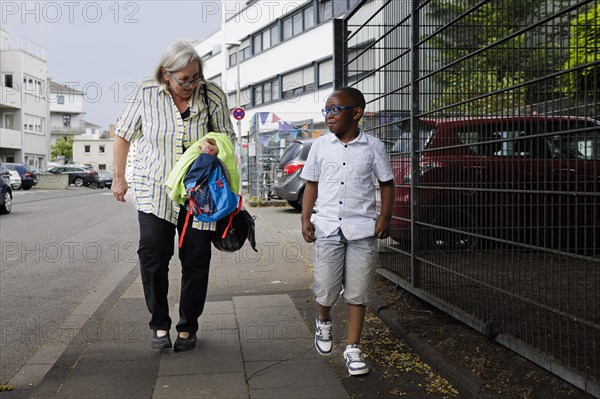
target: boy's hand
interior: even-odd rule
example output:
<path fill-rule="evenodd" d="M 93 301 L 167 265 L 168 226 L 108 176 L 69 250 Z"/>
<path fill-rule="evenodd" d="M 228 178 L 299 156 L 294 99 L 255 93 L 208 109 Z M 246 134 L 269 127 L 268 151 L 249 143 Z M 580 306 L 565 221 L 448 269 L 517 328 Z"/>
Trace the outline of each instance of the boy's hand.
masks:
<path fill-rule="evenodd" d="M 380 239 L 384 239 L 390 236 L 391 225 L 391 221 L 390 218 L 386 217 L 382 217 L 382 215 L 381 215 L 376 219 L 375 234 L 376 238 Z"/>
<path fill-rule="evenodd" d="M 309 243 L 316 241 L 315 230 L 315 229 L 313 225 L 309 220 L 308 222 L 302 221 L 302 234 L 305 241 Z"/>

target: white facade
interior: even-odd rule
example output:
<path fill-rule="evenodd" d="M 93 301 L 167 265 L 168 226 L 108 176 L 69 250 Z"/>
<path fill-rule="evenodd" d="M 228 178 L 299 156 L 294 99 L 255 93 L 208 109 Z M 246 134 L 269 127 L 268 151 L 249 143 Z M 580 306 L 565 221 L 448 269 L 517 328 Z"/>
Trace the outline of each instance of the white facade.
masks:
<path fill-rule="evenodd" d="M 228 95 L 230 109 L 241 106 L 245 109 L 246 115 L 239 125 L 232 119 L 242 137 L 250 136 L 250 127 L 254 114 L 276 114 L 279 121 L 294 122 L 301 120 L 311 120 L 318 125 L 323 119 L 320 112 L 328 95 L 333 91 L 333 17 L 341 17 L 357 4 L 359 0 L 311 0 L 288 2 L 274 2 L 266 0 L 252 1 L 227 1 L 220 2 L 223 21 L 221 30 L 195 46 L 205 63 L 205 77 L 220 84 Z M 241 93 L 241 99 L 237 100 L 238 73 Z M 238 52 L 242 61 L 237 65 L 235 58 Z M 269 121 L 275 120 L 269 116 Z"/>
<path fill-rule="evenodd" d="M 75 136 L 73 142 L 73 162 L 79 164 L 84 164 L 93 165 L 96 170 L 113 170 L 113 149 L 114 141 L 111 139 L 95 139 L 85 135 Z"/>
<path fill-rule="evenodd" d="M 21 37 L 11 36 L 5 31 L 0 28 L 0 160 L 7 162 L 25 163 L 34 166 L 43 167 L 49 158 L 49 105 L 47 93 L 47 69 L 45 57 L 45 50 L 40 46 Z"/>
<path fill-rule="evenodd" d="M 49 82 L 48 86 L 50 109 L 51 144 L 55 143 L 57 139 L 69 136 L 83 135 L 86 131 L 86 126 L 84 118 L 83 105 L 84 104 L 83 93 L 70 87 L 54 82 Z"/>
<path fill-rule="evenodd" d="M 100 126 L 89 122 L 85 122 L 85 133 L 83 137 L 87 138 L 98 139 L 103 138 L 103 132 Z"/>

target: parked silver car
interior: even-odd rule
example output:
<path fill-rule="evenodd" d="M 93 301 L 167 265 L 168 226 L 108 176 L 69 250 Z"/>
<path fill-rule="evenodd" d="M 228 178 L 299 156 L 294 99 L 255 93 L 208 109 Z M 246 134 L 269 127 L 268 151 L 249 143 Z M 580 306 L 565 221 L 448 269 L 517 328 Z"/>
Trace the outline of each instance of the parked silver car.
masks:
<path fill-rule="evenodd" d="M 308 155 L 311 146 L 314 140 L 312 139 L 298 139 L 291 142 L 284 152 L 277 167 L 277 180 L 273 188 L 274 193 L 281 198 L 286 199 L 291 206 L 298 210 L 302 209 L 302 202 L 306 181 L 300 177 L 303 167 Z"/>

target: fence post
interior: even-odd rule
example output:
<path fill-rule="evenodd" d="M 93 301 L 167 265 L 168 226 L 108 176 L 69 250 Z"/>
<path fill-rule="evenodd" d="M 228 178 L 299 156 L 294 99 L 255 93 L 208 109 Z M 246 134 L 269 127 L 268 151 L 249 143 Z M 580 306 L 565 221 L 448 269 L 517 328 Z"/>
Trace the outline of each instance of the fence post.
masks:
<path fill-rule="evenodd" d="M 347 61 L 345 56 L 346 40 L 346 21 L 342 19 L 333 19 L 333 53 L 334 75 L 334 89 L 338 89 L 346 85 L 346 63 Z"/>
<path fill-rule="evenodd" d="M 411 279 L 413 288 L 420 288 L 421 265 L 420 261 L 421 243 L 421 227 L 414 222 L 420 220 L 420 210 L 419 191 L 418 187 L 420 183 L 420 132 L 418 115 L 420 111 L 419 102 L 419 67 L 420 63 L 418 46 L 419 36 L 419 0 L 413 0 L 411 7 L 411 110 L 410 116 L 411 124 L 411 155 L 412 173 L 411 196 L 412 200 L 411 235 L 412 246 L 411 251 Z"/>

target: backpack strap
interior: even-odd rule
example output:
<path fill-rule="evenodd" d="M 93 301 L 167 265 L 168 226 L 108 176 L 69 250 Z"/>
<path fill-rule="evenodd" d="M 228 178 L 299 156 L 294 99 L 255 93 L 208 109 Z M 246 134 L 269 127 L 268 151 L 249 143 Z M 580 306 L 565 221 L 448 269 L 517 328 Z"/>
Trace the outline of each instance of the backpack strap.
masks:
<path fill-rule="evenodd" d="M 210 112 L 209 105 L 209 101 L 207 91 L 207 85 L 206 82 L 203 86 L 203 96 L 206 108 L 207 116 L 207 130 L 208 132 L 212 132 L 214 131 L 214 127 L 212 122 L 212 118 Z"/>
<path fill-rule="evenodd" d="M 231 226 L 233 221 L 233 217 L 241 211 L 242 203 L 242 196 L 238 194 L 239 199 L 238 200 L 238 206 L 236 210 L 229 215 L 229 220 L 227 225 L 223 232 L 222 236 L 220 237 L 223 239 L 225 238 Z"/>
<path fill-rule="evenodd" d="M 180 236 L 179 244 L 179 248 L 183 247 L 182 246 L 186 231 L 187 231 L 189 220 L 191 216 L 193 213 L 194 201 L 193 197 L 189 196 L 188 198 L 189 198 L 188 210 L 186 215 L 186 219 Z"/>

